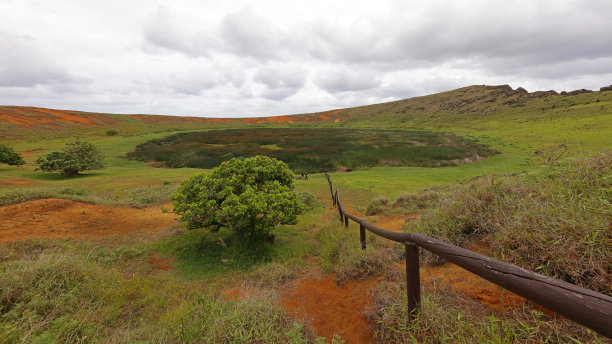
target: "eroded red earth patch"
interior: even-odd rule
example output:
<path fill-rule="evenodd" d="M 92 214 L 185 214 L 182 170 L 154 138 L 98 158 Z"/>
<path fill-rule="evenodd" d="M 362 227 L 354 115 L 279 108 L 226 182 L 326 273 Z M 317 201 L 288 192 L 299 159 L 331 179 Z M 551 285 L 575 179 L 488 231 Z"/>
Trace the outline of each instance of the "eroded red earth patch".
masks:
<path fill-rule="evenodd" d="M 371 306 L 372 302 L 369 291 L 376 287 L 378 280 L 374 279 L 359 281 L 348 280 L 342 285 L 337 285 L 335 273 L 322 276 L 313 276 L 300 279 L 295 282 L 295 286 L 282 295 L 281 304 L 285 310 L 297 317 L 309 323 L 316 331 L 319 336 L 331 338 L 338 334 L 348 343 L 369 343 L 373 336 L 373 332 L 369 322 L 364 314 L 365 310 Z"/>
<path fill-rule="evenodd" d="M 175 213 L 162 213 L 159 206 L 150 207 L 139 209 L 128 207 L 119 207 L 90 204 L 68 200 L 51 198 L 0 207 L 0 243 L 16 241 L 28 238 L 66 238 L 91 239 L 115 236 L 125 236 L 146 237 L 163 231 L 176 224 L 178 217 Z M 172 205 L 165 205 L 167 209 Z"/>
<path fill-rule="evenodd" d="M 0 186 L 25 186 L 38 184 L 38 182 L 27 180 L 0 180 Z"/>

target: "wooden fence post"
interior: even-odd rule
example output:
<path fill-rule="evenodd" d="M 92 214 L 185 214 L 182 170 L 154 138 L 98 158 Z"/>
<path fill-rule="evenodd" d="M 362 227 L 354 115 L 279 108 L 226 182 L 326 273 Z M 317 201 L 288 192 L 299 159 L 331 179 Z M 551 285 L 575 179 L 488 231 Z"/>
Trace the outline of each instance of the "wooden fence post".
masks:
<path fill-rule="evenodd" d="M 335 193 L 336 205 L 338 210 L 339 218 L 340 222 L 343 222 L 343 214 L 342 209 L 339 198 L 338 191 L 336 188 Z"/>
<path fill-rule="evenodd" d="M 405 244 L 406 262 L 406 275 L 408 314 L 408 319 L 414 319 L 420 308 L 420 285 L 419 262 L 419 256 L 418 247 L 414 244 L 406 242 Z"/>
<path fill-rule="evenodd" d="M 333 188 L 330 185 L 330 189 L 332 196 L 333 207 L 334 206 L 336 206 L 337 202 L 336 203 L 336 198 L 334 194 Z"/>
<path fill-rule="evenodd" d="M 349 226 L 349 219 L 346 215 L 344 218 L 344 224 L 347 229 Z"/>
<path fill-rule="evenodd" d="M 364 250 L 366 249 L 366 237 L 365 228 L 362 223 L 361 225 L 360 223 L 360 237 L 361 249 Z"/>

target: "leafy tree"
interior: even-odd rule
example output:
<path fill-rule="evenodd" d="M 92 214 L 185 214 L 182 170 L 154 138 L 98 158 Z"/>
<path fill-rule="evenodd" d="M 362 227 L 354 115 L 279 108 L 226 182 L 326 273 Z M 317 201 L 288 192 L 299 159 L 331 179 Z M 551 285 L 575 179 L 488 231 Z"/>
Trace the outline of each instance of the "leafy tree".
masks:
<path fill-rule="evenodd" d="M 304 208 L 294 192 L 294 175 L 285 162 L 259 155 L 241 160 L 235 158 L 225 162 L 213 170 L 211 174 L 199 173 L 182 182 L 172 196 L 174 210 L 190 228 L 203 227 L 210 227 L 212 231 L 217 231 L 222 227 L 229 228 L 250 241 L 263 239 L 278 224 L 297 224 L 297 217 Z"/>
<path fill-rule="evenodd" d="M 25 162 L 20 154 L 19 154 L 10 146 L 2 144 L 0 144 L 0 163 L 5 163 L 9 165 L 21 165 L 25 164 Z"/>
<path fill-rule="evenodd" d="M 61 151 L 56 151 L 48 154 L 43 158 L 39 158 L 35 161 L 39 166 L 40 170 L 47 172 L 59 171 L 68 177 L 76 175 L 81 171 L 101 169 L 105 166 L 104 161 L 104 155 L 99 147 L 91 143 L 80 141 L 76 141 L 71 143 L 67 143 L 65 148 Z"/>

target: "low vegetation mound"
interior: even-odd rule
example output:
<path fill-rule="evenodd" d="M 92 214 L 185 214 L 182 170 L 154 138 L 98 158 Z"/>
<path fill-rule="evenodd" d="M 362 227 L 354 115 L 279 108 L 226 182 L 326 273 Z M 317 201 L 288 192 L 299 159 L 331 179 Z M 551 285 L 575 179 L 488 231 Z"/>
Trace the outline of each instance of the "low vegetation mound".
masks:
<path fill-rule="evenodd" d="M 464 244 L 475 238 L 484 237 L 490 240 L 492 252 L 504 261 L 610 295 L 612 291 L 610 284 L 612 277 L 612 250 L 610 244 L 612 240 L 612 213 L 609 208 L 612 201 L 612 152 L 607 151 L 588 158 L 578 159 L 567 159 L 560 163 L 548 164 L 532 173 L 515 176 L 488 176 L 459 185 L 441 196 L 436 206 L 424 215 L 421 222 L 408 230 L 417 231 L 457 244 Z"/>
<path fill-rule="evenodd" d="M 182 133 L 159 139 L 149 141 L 139 145 L 134 152 L 128 154 L 128 158 L 149 162 L 163 163 L 167 167 L 177 168 L 182 167 L 211 168 L 228 159 L 252 156 L 260 154 L 268 156 L 284 161 L 295 171 L 318 171 L 369 166 L 421 166 L 428 167 L 451 166 L 480 159 L 497 153 L 486 146 L 449 133 L 422 131 L 338 129 L 334 128 L 259 128 L 255 129 L 235 129 L 200 132 Z"/>

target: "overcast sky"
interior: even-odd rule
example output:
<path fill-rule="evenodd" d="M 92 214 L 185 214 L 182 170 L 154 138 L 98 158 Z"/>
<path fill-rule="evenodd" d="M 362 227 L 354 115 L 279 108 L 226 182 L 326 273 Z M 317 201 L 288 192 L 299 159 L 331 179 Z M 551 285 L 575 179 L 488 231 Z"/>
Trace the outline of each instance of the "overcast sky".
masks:
<path fill-rule="evenodd" d="M 160 1 L 140 0 L 0 0 L 0 104 L 32 106 L 100 112 L 231 117 L 260 116 L 313 112 L 419 96 L 475 84 L 508 84 L 531 91 L 554 89 L 558 91 L 582 88 L 593 89 L 612 84 L 612 0 L 438 1 L 377 0 L 373 1 L 339 0 L 279 1 L 187 0 Z"/>

